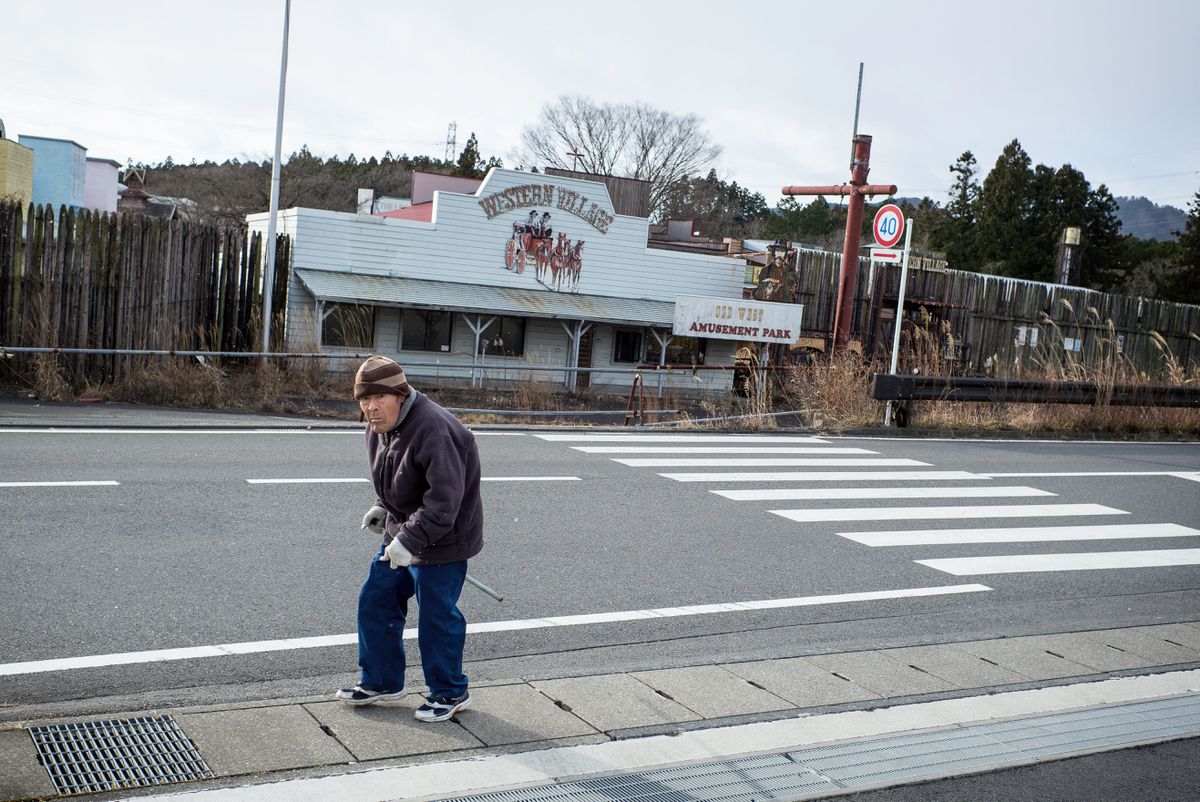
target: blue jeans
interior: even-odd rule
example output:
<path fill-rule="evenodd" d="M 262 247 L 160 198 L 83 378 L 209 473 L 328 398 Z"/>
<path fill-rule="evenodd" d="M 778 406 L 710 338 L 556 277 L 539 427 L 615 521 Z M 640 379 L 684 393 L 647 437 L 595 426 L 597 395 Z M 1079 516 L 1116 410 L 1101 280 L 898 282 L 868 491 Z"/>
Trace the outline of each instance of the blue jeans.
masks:
<path fill-rule="evenodd" d="M 466 620 L 457 606 L 467 571 L 467 561 L 393 569 L 382 557 L 382 547 L 371 563 L 368 575 L 360 590 L 358 612 L 359 664 L 361 668 L 361 685 L 369 690 L 394 691 L 403 688 L 406 664 L 403 643 L 403 633 L 409 600 L 415 595 L 418 606 L 418 643 L 426 685 L 432 695 L 456 697 L 466 692 L 469 680 L 461 670 L 466 631 Z"/>

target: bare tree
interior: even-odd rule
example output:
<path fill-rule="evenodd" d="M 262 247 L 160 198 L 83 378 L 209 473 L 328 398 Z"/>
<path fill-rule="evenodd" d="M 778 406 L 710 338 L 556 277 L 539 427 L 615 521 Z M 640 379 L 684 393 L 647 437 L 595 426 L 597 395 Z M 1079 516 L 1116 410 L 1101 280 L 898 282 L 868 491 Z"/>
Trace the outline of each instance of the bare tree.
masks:
<path fill-rule="evenodd" d="M 545 104 L 537 123 L 523 129 L 521 159 L 528 167 L 544 166 L 636 178 L 650 182 L 650 206 L 655 212 L 660 211 L 670 187 L 676 182 L 702 172 L 711 166 L 721 151 L 702 127 L 702 119 L 694 114 L 679 116 L 655 109 L 644 103 L 623 104 L 597 103 L 583 96 L 561 96 L 556 102 Z"/>

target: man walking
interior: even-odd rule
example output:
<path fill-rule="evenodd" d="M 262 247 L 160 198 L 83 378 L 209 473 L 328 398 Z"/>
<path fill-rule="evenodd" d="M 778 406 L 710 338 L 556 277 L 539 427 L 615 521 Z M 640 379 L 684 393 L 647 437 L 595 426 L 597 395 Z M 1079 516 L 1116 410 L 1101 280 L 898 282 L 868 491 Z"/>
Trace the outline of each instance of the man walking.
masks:
<path fill-rule="evenodd" d="M 366 441 L 376 501 L 362 520 L 362 528 L 383 536 L 382 548 L 372 561 L 358 602 L 359 685 L 339 690 L 336 697 L 354 706 L 395 699 L 404 696 L 405 659 L 402 639 L 409 600 L 415 596 L 418 607 L 418 644 L 429 697 L 415 712 L 416 719 L 427 722 L 445 721 L 470 705 L 467 676 L 461 671 L 467 622 L 457 606 L 467 571 L 467 560 L 481 551 L 483 522 L 478 451 L 473 434 L 451 414 L 409 385 L 402 368 L 391 359 L 373 354 L 362 364 L 355 377 L 354 395 L 367 422 Z"/>

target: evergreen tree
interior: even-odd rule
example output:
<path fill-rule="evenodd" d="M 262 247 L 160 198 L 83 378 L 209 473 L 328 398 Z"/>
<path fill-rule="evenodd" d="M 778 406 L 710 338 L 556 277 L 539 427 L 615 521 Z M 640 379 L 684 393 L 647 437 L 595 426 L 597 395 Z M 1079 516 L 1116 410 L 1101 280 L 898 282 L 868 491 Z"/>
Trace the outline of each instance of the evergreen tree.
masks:
<path fill-rule="evenodd" d="M 1037 269 L 1032 259 L 1031 232 L 1029 225 L 1034 177 L 1030 158 L 1016 138 L 1005 147 L 992 170 L 984 180 L 980 195 L 978 219 L 979 252 L 982 271 L 1015 277 L 1032 278 Z"/>
<path fill-rule="evenodd" d="M 956 269 L 971 270 L 978 269 L 980 263 L 977 227 L 981 192 L 978 181 L 978 170 L 975 155 L 968 149 L 948 168 L 955 177 L 950 192 L 950 197 L 943 214 L 927 221 L 929 244 L 945 252 L 948 263 Z M 926 217 L 934 210 L 926 208 Z"/>
<path fill-rule="evenodd" d="M 1185 303 L 1200 304 L 1200 191 L 1198 191 L 1189 205 L 1189 212 L 1183 230 L 1175 233 L 1177 237 L 1177 258 L 1178 270 L 1167 287 L 1165 295 L 1168 299 Z"/>
<path fill-rule="evenodd" d="M 458 176 L 475 177 L 481 173 L 482 161 L 478 146 L 476 135 L 473 131 L 459 156 L 453 173 Z"/>

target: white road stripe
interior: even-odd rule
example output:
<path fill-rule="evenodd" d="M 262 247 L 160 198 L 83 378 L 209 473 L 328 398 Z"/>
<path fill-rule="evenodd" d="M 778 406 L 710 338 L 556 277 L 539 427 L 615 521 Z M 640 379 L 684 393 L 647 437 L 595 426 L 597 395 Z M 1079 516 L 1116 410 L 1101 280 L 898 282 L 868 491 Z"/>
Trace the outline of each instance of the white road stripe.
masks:
<path fill-rule="evenodd" d="M 572 449 L 586 453 L 605 454 L 785 454 L 878 454 L 878 452 L 866 449 L 829 446 L 763 446 L 759 447 L 735 446 L 572 446 Z"/>
<path fill-rule="evenodd" d="M 0 434 L 147 434 L 163 435 L 168 434 L 242 435 L 247 434 L 334 434 L 363 436 L 364 432 L 362 428 L 310 428 L 300 425 L 293 428 L 254 428 L 216 429 L 194 428 L 162 428 L 158 429 L 138 428 L 80 428 L 72 427 L 50 428 L 30 428 L 8 427 L 0 428 Z M 470 429 L 475 436 L 526 436 L 525 432 L 492 431 Z"/>
<path fill-rule="evenodd" d="M 959 576 L 965 575 L 1111 569 L 1200 565 L 1200 549 L 1176 549 L 1166 550 L 1064 553 L 919 560 L 915 562 L 940 571 Z"/>
<path fill-rule="evenodd" d="M 359 477 L 352 477 L 350 478 L 281 478 L 247 479 L 246 481 L 251 484 L 309 484 L 338 483 L 365 483 L 369 481 L 368 479 Z"/>
<path fill-rule="evenodd" d="M 301 434 L 331 434 L 363 436 L 363 429 L 309 429 L 304 427 L 283 429 L 257 428 L 223 429 L 183 428 L 150 429 L 132 428 L 80 428 L 64 427 L 31 429 L 17 428 L 0 428 L 0 433 L 26 433 L 75 435 L 80 434 L 141 434 L 164 435 L 227 435 L 272 434 L 288 435 Z"/>
<path fill-rule="evenodd" d="M 358 477 L 341 478 L 283 478 L 249 479 L 245 480 L 251 484 L 319 484 L 328 483 L 332 484 L 347 483 L 368 483 L 370 479 Z M 580 477 L 574 476 L 513 476 L 509 477 L 481 477 L 481 482 L 519 482 L 523 481 L 536 482 L 565 481 L 581 481 Z"/>
<path fill-rule="evenodd" d="M 551 617 L 468 624 L 467 633 L 484 633 L 620 622 L 723 613 L 935 596 L 990 591 L 990 587 L 979 584 L 962 584 L 750 601 Z M 357 643 L 357 633 L 346 634 L 121 653 L 0 664 L 0 676 L 8 676 L 140 663 L 146 663 L 335 646 Z M 404 639 L 415 639 L 417 630 L 409 628 L 403 634 Z"/>
<path fill-rule="evenodd" d="M 874 487 L 803 489 L 781 488 L 734 490 L 711 490 L 714 494 L 737 501 L 788 500 L 898 499 L 937 498 L 973 498 L 1051 496 L 1058 495 L 1051 492 L 1023 486 L 947 487 L 894 487 L 884 488 Z"/>
<path fill-rule="evenodd" d="M 973 528 L 934 530 L 902 530 L 867 532 L 838 532 L 840 536 L 871 547 L 1017 542 L 1043 542 L 1200 536 L 1199 530 L 1172 523 L 1153 524 L 1094 525 L 1082 526 L 990 528 Z"/>
<path fill-rule="evenodd" d="M 1073 472 L 1032 472 L 996 473 L 980 474 L 992 478 L 1026 478 L 1049 477 L 1084 477 L 1139 476 L 1170 476 L 1184 478 L 1189 478 L 1200 475 L 1177 471 L 1077 471 Z"/>
<path fill-rule="evenodd" d="M 628 458 L 614 459 L 615 462 L 634 467 L 839 467 L 917 467 L 928 466 L 928 463 L 909 459 L 889 458 L 855 458 Z"/>
<path fill-rule="evenodd" d="M 71 487 L 94 486 L 118 486 L 119 482 L 112 480 L 99 480 L 95 481 L 37 481 L 15 482 L 0 482 L 0 487 Z"/>
<path fill-rule="evenodd" d="M 591 434 L 535 434 L 537 438 L 553 442 L 623 442 L 646 443 L 723 443 L 764 444 L 771 443 L 794 444 L 808 443 L 813 444 L 827 444 L 828 440 L 805 436 L 722 435 L 694 434 L 648 434 L 595 433 Z"/>
<path fill-rule="evenodd" d="M 795 471 L 791 472 L 718 472 L 662 473 L 657 475 L 681 482 L 742 482 L 809 481 L 813 482 L 842 481 L 932 481 L 977 480 L 990 478 L 982 475 L 960 471 Z"/>
<path fill-rule="evenodd" d="M 480 481 L 487 482 L 519 482 L 523 481 L 536 482 L 569 481 L 581 481 L 581 478 L 576 476 L 512 476 L 510 477 L 482 477 Z"/>
<path fill-rule="evenodd" d="M 858 520 L 902 520 L 980 518 L 1045 517 L 1108 515 L 1129 514 L 1125 511 L 1094 504 L 1060 504 L 1056 505 L 994 505 L 972 506 L 921 507 L 826 508 L 820 509 L 770 510 L 774 514 L 799 522 L 845 521 Z"/>

